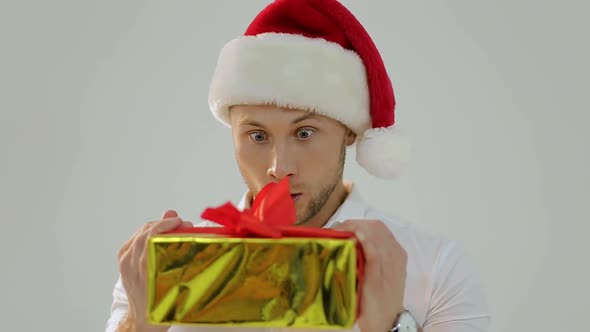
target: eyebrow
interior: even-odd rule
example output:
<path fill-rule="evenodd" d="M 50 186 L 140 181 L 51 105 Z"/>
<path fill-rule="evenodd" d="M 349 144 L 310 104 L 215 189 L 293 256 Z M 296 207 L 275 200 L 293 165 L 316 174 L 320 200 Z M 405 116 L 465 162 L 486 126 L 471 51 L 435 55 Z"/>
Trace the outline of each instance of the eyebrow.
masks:
<path fill-rule="evenodd" d="M 318 114 L 311 113 L 307 113 L 295 119 L 290 123 L 295 124 L 296 124 L 305 120 L 310 119 L 315 119 L 319 121 L 320 121 L 320 118 L 316 115 Z M 248 125 L 255 126 L 263 128 L 265 127 L 262 123 L 252 120 L 251 120 L 246 117 L 243 118 L 239 120 L 239 125 Z"/>
<path fill-rule="evenodd" d="M 292 124 L 294 124 L 298 123 L 307 119 L 315 119 L 319 121 L 320 119 L 317 114 L 313 113 L 307 113 L 299 117 L 292 121 Z"/>
<path fill-rule="evenodd" d="M 243 118 L 241 119 L 240 119 L 238 124 L 241 126 L 243 125 L 247 125 L 259 127 L 264 128 L 264 125 L 258 122 L 251 120 L 250 120 L 247 118 Z"/>

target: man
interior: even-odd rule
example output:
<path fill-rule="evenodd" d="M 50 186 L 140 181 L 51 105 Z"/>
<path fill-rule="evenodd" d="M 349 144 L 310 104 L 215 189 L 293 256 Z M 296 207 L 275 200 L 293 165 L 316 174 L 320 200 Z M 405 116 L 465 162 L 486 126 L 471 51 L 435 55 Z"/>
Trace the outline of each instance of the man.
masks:
<path fill-rule="evenodd" d="M 351 13 L 336 0 L 276 0 L 264 9 L 251 23 L 244 36 L 231 41 L 223 48 L 212 80 L 209 98 L 211 109 L 216 118 L 231 128 L 237 162 L 248 189 L 240 205 L 245 209 L 264 185 L 289 176 L 299 225 L 340 229 L 355 232 L 362 246 L 366 261 L 361 313 L 354 330 L 365 332 L 403 331 L 448 332 L 488 331 L 489 314 L 477 274 L 456 245 L 451 242 L 424 234 L 373 208 L 363 201 L 356 186 L 342 179 L 346 148 L 356 143 L 358 162 L 373 175 L 384 178 L 395 178 L 403 165 L 405 148 L 398 134 L 394 116 L 395 100 L 391 84 L 379 53 L 368 34 Z M 165 327 L 148 325 L 145 315 L 145 244 L 150 236 L 175 228 L 192 227 L 192 223 L 183 220 L 173 211 L 167 211 L 162 219 L 145 224 L 119 251 L 120 279 L 115 286 L 113 303 L 107 331 L 217 331 L 221 329 L 179 326 Z"/>

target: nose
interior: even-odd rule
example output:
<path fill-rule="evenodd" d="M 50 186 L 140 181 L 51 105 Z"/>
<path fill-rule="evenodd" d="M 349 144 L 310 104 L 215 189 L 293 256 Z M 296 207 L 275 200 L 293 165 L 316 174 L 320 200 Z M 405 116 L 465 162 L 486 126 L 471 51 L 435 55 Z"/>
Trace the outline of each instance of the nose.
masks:
<path fill-rule="evenodd" d="M 292 176 L 296 174 L 296 162 L 294 154 L 290 151 L 288 147 L 284 145 L 275 145 L 273 149 L 270 166 L 267 171 L 267 174 L 274 179 L 279 180 L 283 178 L 288 176 Z"/>

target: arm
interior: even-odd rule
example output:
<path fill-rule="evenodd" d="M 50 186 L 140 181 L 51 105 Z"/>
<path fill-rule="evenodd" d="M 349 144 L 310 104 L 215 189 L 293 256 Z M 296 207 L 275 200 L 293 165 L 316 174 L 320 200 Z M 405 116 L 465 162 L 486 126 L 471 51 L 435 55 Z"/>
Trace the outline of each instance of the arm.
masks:
<path fill-rule="evenodd" d="M 424 323 L 424 332 L 489 332 L 490 320 L 489 309 L 477 269 L 462 250 L 454 244 L 450 244 L 441 251 L 434 266 L 433 285 L 431 296 L 431 304 Z"/>
<path fill-rule="evenodd" d="M 406 274 L 407 254 L 385 224 L 377 220 L 348 220 L 334 228 L 354 232 L 361 243 L 365 258 L 365 278 L 363 287 L 362 310 L 358 323 L 358 329 L 363 332 L 387 331 L 392 328 L 397 316 L 405 310 L 403 302 Z M 489 316 L 482 288 L 476 270 L 468 261 L 466 257 L 456 246 L 449 244 L 441 250 L 433 266 L 431 304 L 424 323 L 418 330 L 424 332 L 488 332 Z"/>

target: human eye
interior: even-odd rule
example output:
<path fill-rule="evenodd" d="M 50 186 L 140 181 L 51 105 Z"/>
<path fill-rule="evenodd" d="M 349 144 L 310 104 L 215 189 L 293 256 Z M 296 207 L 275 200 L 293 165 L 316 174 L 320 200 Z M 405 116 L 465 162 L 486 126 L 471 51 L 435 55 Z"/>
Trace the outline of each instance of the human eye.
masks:
<path fill-rule="evenodd" d="M 315 132 L 315 130 L 311 128 L 302 128 L 297 131 L 297 137 L 302 140 L 306 140 L 310 138 Z"/>
<path fill-rule="evenodd" d="M 258 143 L 264 142 L 267 138 L 265 133 L 261 131 L 253 131 L 248 133 L 249 138 L 253 141 L 253 142 Z"/>

